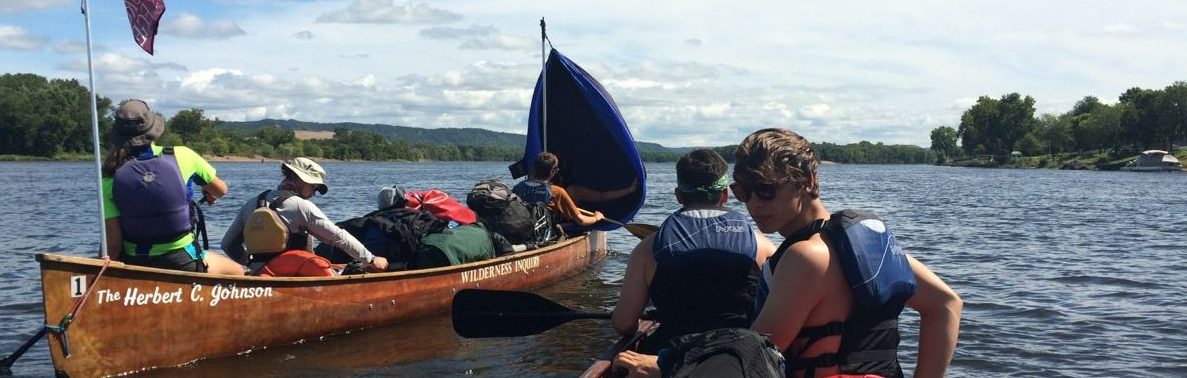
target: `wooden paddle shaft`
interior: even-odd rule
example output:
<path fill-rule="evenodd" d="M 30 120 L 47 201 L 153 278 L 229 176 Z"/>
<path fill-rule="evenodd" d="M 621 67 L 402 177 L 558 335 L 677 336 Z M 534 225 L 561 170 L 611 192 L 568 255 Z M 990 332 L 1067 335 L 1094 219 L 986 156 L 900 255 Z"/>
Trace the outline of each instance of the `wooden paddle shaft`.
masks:
<path fill-rule="evenodd" d="M 626 225 L 621 222 L 618 221 L 607 217 L 603 217 L 603 220 L 616 225 L 625 227 Z M 594 213 L 587 210 L 581 209 L 579 209 L 582 215 L 589 216 L 593 216 Z"/>

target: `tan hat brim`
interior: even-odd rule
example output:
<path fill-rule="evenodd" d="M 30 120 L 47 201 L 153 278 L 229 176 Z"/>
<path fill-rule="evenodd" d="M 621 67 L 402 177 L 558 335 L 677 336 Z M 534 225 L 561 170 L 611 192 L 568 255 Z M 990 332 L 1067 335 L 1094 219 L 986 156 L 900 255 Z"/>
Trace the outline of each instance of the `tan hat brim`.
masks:
<path fill-rule="evenodd" d="M 298 177 L 298 179 L 307 184 L 315 185 L 317 191 L 324 196 L 328 191 L 328 187 L 322 179 L 308 174 L 301 169 L 288 163 L 282 163 L 283 166 Z"/>

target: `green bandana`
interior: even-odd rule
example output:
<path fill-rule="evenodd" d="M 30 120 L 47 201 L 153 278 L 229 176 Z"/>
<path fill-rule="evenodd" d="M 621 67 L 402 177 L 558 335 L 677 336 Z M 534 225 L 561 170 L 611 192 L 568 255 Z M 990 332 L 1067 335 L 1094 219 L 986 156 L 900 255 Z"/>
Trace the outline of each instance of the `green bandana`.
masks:
<path fill-rule="evenodd" d="M 704 186 L 694 186 L 684 183 L 678 183 L 677 189 L 685 193 L 689 193 L 698 192 L 710 195 L 714 194 L 718 194 L 725 190 L 728 186 L 728 179 L 727 175 L 721 175 L 714 183 Z"/>

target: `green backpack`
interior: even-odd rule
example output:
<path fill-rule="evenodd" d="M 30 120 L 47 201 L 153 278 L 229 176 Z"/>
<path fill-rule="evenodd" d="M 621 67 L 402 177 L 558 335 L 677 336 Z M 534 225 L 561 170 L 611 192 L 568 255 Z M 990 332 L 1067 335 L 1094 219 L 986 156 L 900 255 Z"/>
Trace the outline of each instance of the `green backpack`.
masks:
<path fill-rule="evenodd" d="M 444 229 L 440 232 L 428 234 L 422 237 L 414 260 L 409 266 L 414 269 L 420 269 L 455 265 L 495 258 L 495 251 L 491 239 L 486 229 L 479 223 Z"/>

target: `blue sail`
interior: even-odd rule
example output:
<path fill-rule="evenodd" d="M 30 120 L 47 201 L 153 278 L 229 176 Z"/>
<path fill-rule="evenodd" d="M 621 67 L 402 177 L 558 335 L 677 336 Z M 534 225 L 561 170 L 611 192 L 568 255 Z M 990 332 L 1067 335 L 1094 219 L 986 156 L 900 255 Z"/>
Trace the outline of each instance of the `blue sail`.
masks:
<path fill-rule="evenodd" d="M 552 182 L 565 188 L 582 209 L 601 211 L 609 218 L 624 222 L 631 221 L 646 199 L 646 172 L 631 134 L 614 101 L 602 85 L 583 69 L 553 48 L 532 98 L 527 137 L 523 158 L 509 168 L 515 178 L 523 176 L 536 157 L 544 148 L 557 155 L 560 161 L 560 171 Z M 609 230 L 619 227 L 607 222 L 600 222 L 590 228 Z M 547 96 L 547 125 L 544 124 L 544 95 L 545 91 Z M 543 90 L 545 75 L 548 88 Z"/>

